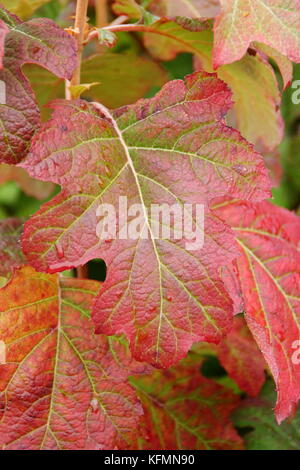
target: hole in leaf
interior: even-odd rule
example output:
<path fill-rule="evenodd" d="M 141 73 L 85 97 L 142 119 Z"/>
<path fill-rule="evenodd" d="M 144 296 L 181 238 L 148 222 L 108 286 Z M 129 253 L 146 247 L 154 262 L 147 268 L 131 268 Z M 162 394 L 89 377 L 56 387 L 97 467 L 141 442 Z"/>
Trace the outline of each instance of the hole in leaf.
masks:
<path fill-rule="evenodd" d="M 225 377 L 227 374 L 225 370 L 221 365 L 217 357 L 211 356 L 207 356 L 204 361 L 200 369 L 201 374 L 205 377 L 208 378 L 218 378 Z"/>
<path fill-rule="evenodd" d="M 103 282 L 105 282 L 107 269 L 106 264 L 103 259 L 94 259 L 88 263 L 88 271 L 89 279 L 96 280 Z"/>

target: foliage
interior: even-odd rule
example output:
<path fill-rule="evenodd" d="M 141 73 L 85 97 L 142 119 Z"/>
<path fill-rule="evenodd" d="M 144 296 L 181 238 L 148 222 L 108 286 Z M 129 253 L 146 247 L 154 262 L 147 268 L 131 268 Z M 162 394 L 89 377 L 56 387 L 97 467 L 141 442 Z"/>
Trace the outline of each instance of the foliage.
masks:
<path fill-rule="evenodd" d="M 300 96 L 299 92 L 300 0 L 251 0 L 160 0 L 154 1 L 116 0 L 104 3 L 106 18 L 99 18 L 99 3 L 90 1 L 87 19 L 87 0 L 16 1 L 4 2 L 0 9 L 0 261 L 0 342 L 5 348 L 5 360 L 0 362 L 0 448 L 11 450 L 64 449 L 143 449 L 182 450 L 299 449 L 300 349 L 300 153 Z M 187 232 L 174 239 L 155 236 L 165 225 L 161 219 L 154 227 L 151 207 L 162 205 L 179 208 L 205 243 L 190 250 L 191 238 Z M 131 214 L 137 236 L 129 238 L 123 212 L 116 214 L 116 230 L 106 235 L 100 205 L 117 207 L 125 198 L 127 206 L 139 206 L 140 213 Z M 197 204 L 204 208 L 204 228 L 187 208 Z M 170 230 L 177 231 L 175 217 L 169 218 Z"/>
<path fill-rule="evenodd" d="M 276 400 L 275 393 L 272 381 L 268 380 L 265 385 L 259 397 L 245 400 L 242 407 L 234 414 L 233 419 L 236 426 L 241 430 L 245 430 L 244 437 L 248 450 L 299 450 L 300 440 L 299 436 L 300 422 L 299 410 L 291 423 L 284 423 L 279 427 L 276 423 L 272 409 Z"/>

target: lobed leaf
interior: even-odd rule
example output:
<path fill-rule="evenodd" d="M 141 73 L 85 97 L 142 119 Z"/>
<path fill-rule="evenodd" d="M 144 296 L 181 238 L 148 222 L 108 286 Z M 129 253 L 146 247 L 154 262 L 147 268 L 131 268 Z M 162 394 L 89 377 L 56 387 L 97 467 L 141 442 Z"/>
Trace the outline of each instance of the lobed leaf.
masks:
<path fill-rule="evenodd" d="M 214 59 L 214 67 L 217 68 L 222 65 L 231 63 L 242 58 L 250 45 L 254 41 L 265 44 L 280 52 L 284 56 L 288 57 L 291 61 L 300 62 L 300 4 L 299 0 L 221 0 L 221 13 L 216 19 L 214 28 L 215 32 Z"/>
<path fill-rule="evenodd" d="M 210 374 L 212 369 L 204 361 L 215 357 L 220 364 L 218 366 L 223 368 L 227 375 L 214 376 L 214 380 L 223 385 L 228 386 L 237 393 L 245 392 L 252 397 L 256 397 L 260 392 L 262 387 L 265 382 L 265 369 L 267 369 L 267 365 L 262 354 L 257 345 L 255 340 L 252 335 L 243 316 L 239 315 L 234 317 L 231 329 L 218 345 L 209 344 L 204 342 L 196 343 L 191 350 L 203 358 L 204 362 L 200 370 L 206 371 Z"/>
<path fill-rule="evenodd" d="M 77 61 L 76 50 L 76 42 L 71 36 L 61 29 L 51 20 L 44 18 L 39 19 L 35 18 L 24 22 L 4 9 L 0 9 L 0 20 L 5 23 L 9 31 L 6 35 L 5 42 L 5 55 L 3 61 L 4 68 L 0 72 L 0 78 L 5 84 L 5 104 L 0 104 L 0 119 L 1 123 L 0 130 L 0 161 L 6 163 L 17 163 L 24 158 L 28 150 L 32 136 L 40 125 L 40 116 L 33 91 L 22 71 L 22 66 L 27 63 L 31 63 L 42 66 L 59 77 L 70 80 Z"/>
<path fill-rule="evenodd" d="M 95 335 L 93 325 L 89 317 L 92 301 L 99 289 L 99 283 L 94 281 L 60 278 L 56 275 L 41 274 L 26 266 L 15 273 L 10 283 L 0 290 L 0 323 L 1 339 L 6 345 L 6 363 L 0 366 L 0 448 L 7 450 L 87 450 L 114 449 L 117 445 L 124 449 L 132 444 L 142 410 L 134 390 L 127 382 L 128 375 L 139 372 L 140 366 L 133 364 L 123 340 Z"/>
<path fill-rule="evenodd" d="M 278 393 L 277 405 L 275 410 L 277 419 L 280 422 L 293 413 L 300 397 L 300 368 L 299 361 L 295 360 L 295 355 L 300 336 L 300 254 L 299 250 L 300 228 L 300 218 L 288 211 L 274 206 L 268 202 L 254 204 L 238 201 L 225 201 L 216 206 L 215 213 L 228 223 L 236 233 L 241 254 L 237 261 L 241 286 L 245 301 L 245 317 L 249 327 L 273 374 Z"/>
<path fill-rule="evenodd" d="M 266 151 L 271 151 L 279 145 L 283 136 L 283 123 L 280 111 L 281 96 L 279 90 L 277 80 L 272 67 L 268 62 L 266 56 L 254 50 L 253 53 L 245 55 L 240 61 L 220 67 L 217 71 L 217 76 L 228 84 L 233 93 L 235 120 L 243 136 L 248 140 Z M 195 57 L 195 65 L 197 70 L 213 71 L 212 60 L 213 36 L 210 22 L 201 22 L 197 20 L 189 20 L 182 18 L 177 18 L 175 22 L 163 18 L 145 29 L 144 44 L 153 56 L 162 60 L 171 60 L 179 53 L 185 51 L 193 53 Z M 280 65 L 286 87 L 292 77 L 292 70 L 290 64 L 279 60 L 277 55 L 276 57 Z"/>
<path fill-rule="evenodd" d="M 60 194 L 46 205 L 26 224 L 22 247 L 32 265 L 42 271 L 53 272 L 84 264 L 92 258 L 104 258 L 108 268 L 107 278 L 95 303 L 93 316 L 97 332 L 108 334 L 125 333 L 131 341 L 131 348 L 135 357 L 165 367 L 181 359 L 195 341 L 218 342 L 230 326 L 232 319 L 232 304 L 223 286 L 219 272 L 221 266 L 229 263 L 236 254 L 234 238 L 229 229 L 210 213 L 209 202 L 217 194 L 231 194 L 245 199 L 260 200 L 268 196 L 269 181 L 261 158 L 236 130 L 226 127 L 223 117 L 231 105 L 231 94 L 226 85 L 213 75 L 198 72 L 186 78 L 185 82 L 179 80 L 170 82 L 153 98 L 115 111 L 113 117 L 102 107 L 81 101 L 56 103 L 53 117 L 34 138 L 30 155 L 22 165 L 34 177 L 60 184 L 64 188 Z M 187 251 L 185 235 L 179 240 L 154 238 L 148 211 L 152 204 L 202 204 L 205 210 L 204 248 L 197 247 L 193 252 Z M 100 204 L 110 203 L 118 210 L 119 196 L 127 197 L 128 206 L 138 203 L 142 205 L 141 224 L 144 230 L 135 238 L 120 236 L 125 224 L 118 218 L 117 235 L 101 241 L 95 232 L 99 218 L 95 214 Z"/>
<path fill-rule="evenodd" d="M 237 407 L 240 398 L 230 390 L 202 376 L 199 370 L 202 361 L 201 357 L 195 354 L 190 354 L 190 356 L 177 365 L 166 371 L 155 371 L 152 375 L 132 378 L 131 383 L 135 387 L 144 409 L 145 416 L 141 423 L 138 441 L 139 449 L 162 450 L 240 450 L 244 447 L 242 440 L 234 429 L 230 420 L 230 414 Z"/>

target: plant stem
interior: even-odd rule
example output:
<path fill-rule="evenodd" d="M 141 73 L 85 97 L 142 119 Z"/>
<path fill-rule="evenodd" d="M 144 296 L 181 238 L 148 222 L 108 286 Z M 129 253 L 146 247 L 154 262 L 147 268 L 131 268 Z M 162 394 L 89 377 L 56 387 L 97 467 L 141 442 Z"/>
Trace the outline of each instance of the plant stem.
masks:
<path fill-rule="evenodd" d="M 112 32 L 129 31 L 127 32 L 134 31 L 149 32 L 153 32 L 153 27 L 141 24 L 112 24 L 103 28 L 103 29 L 108 30 Z"/>
<path fill-rule="evenodd" d="M 107 4 L 107 0 L 95 0 L 96 18 L 96 26 L 101 28 L 107 25 L 108 23 Z"/>
<path fill-rule="evenodd" d="M 127 32 L 157 32 L 158 34 L 162 34 L 158 31 L 154 31 L 152 27 L 140 24 L 119 24 L 119 20 L 101 29 L 114 32 L 124 31 Z M 94 30 L 92 30 L 89 34 L 86 41 L 87 42 L 91 41 L 98 38 L 98 31 Z M 121 21 L 129 19 L 124 15 L 125 16 L 121 17 Z"/>
<path fill-rule="evenodd" d="M 87 16 L 88 0 L 77 0 L 76 12 L 74 28 L 77 36 L 78 52 L 78 62 L 77 67 L 70 82 L 71 86 L 75 86 L 80 84 L 81 63 L 82 57 L 83 42 L 84 38 L 86 24 L 87 20 Z"/>
<path fill-rule="evenodd" d="M 75 21 L 74 28 L 76 34 L 78 49 L 78 62 L 72 78 L 70 82 L 66 81 L 65 88 L 65 95 L 66 99 L 73 99 L 70 91 L 70 86 L 75 86 L 80 84 L 81 65 L 82 57 L 83 44 L 84 38 L 87 19 L 88 0 L 77 0 Z M 77 267 L 76 272 L 77 278 L 81 279 L 88 278 L 88 272 L 87 265 Z"/>
<path fill-rule="evenodd" d="M 113 20 L 110 24 L 110 26 L 119 25 L 124 23 L 128 20 L 128 16 L 124 15 L 122 15 L 118 17 Z"/>

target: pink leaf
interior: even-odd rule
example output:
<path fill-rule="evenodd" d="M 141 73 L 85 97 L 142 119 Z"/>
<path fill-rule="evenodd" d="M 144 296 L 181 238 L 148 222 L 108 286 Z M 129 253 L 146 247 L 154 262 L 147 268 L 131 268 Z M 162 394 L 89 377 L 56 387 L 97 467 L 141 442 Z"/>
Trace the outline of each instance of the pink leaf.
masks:
<path fill-rule="evenodd" d="M 284 0 L 221 0 L 222 11 L 215 21 L 214 67 L 217 68 L 223 65 L 231 63 L 242 58 L 253 40 L 267 45 L 278 51 L 283 55 L 288 57 L 291 61 L 300 62 L 300 4 L 299 0 L 290 0 L 287 2 Z"/>

